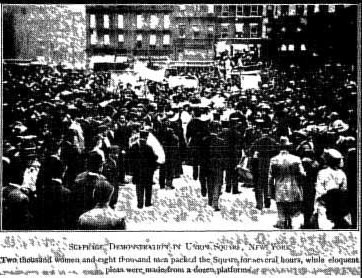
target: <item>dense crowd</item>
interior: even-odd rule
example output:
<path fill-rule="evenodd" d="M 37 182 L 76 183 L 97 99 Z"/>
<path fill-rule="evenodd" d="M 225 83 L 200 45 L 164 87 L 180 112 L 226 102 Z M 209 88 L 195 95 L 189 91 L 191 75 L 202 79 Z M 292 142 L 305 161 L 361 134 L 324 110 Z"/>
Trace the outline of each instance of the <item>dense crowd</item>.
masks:
<path fill-rule="evenodd" d="M 275 227 L 282 229 L 292 229 L 292 218 L 299 212 L 304 213 L 304 229 L 357 228 L 357 90 L 353 68 L 338 64 L 333 64 L 311 69 L 302 69 L 295 65 L 283 69 L 270 68 L 262 71 L 262 83 L 259 89 L 242 89 L 240 81 L 216 70 L 205 71 L 195 70 L 184 73 L 196 75 L 199 80 L 199 88 L 169 87 L 167 83 L 146 82 L 147 93 L 139 94 L 131 84 L 121 84 L 113 91 L 109 91 L 110 73 L 73 70 L 43 66 L 5 66 L 3 88 L 3 229 L 126 229 L 125 213 L 114 209 L 118 199 L 118 192 L 128 181 L 126 177 L 131 176 L 136 188 L 138 210 L 152 205 L 152 186 L 158 186 L 162 189 L 174 189 L 173 180 L 182 176 L 184 164 L 193 166 L 193 179 L 200 182 L 202 196 L 208 198 L 208 204 L 216 211 L 220 210 L 219 201 L 220 193 L 239 194 L 240 186 L 254 186 L 257 209 L 262 210 L 270 207 L 271 199 L 276 201 L 279 219 Z M 159 168 L 159 185 L 154 185 L 153 178 L 155 170 Z"/>

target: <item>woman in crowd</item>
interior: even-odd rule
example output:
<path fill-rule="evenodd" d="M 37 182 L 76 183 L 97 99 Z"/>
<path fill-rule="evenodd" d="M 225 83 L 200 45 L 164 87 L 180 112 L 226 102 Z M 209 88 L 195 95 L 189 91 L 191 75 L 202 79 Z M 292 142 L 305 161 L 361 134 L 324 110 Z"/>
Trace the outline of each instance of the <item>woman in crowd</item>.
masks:
<path fill-rule="evenodd" d="M 329 191 L 337 189 L 343 191 L 341 192 L 346 192 L 347 188 L 347 178 L 344 172 L 341 168 L 343 165 L 343 158 L 340 152 L 334 149 L 326 149 L 324 154 L 325 164 L 326 167 L 318 172 L 316 183 L 316 193 L 315 198 L 314 213 L 317 220 L 320 229 L 329 229 L 333 228 L 334 224 L 331 220 L 331 216 L 328 216 L 327 210 L 330 205 L 328 206 L 325 199 Z"/>

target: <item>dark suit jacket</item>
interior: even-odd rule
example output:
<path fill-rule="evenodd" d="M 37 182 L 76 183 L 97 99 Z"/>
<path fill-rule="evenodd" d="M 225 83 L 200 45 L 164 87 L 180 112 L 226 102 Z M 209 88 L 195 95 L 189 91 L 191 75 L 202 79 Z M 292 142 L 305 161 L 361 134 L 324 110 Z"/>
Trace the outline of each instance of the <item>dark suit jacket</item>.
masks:
<path fill-rule="evenodd" d="M 133 178 L 133 184 L 152 184 L 154 171 L 156 170 L 157 165 L 156 160 L 157 162 L 157 157 L 154 153 L 151 147 L 147 145 L 143 145 L 136 143 L 131 146 L 130 153 L 130 161 L 131 171 Z"/>
<path fill-rule="evenodd" d="M 72 193 L 72 199 L 71 212 L 72 220 L 75 221 L 79 218 L 80 215 L 87 211 L 91 210 L 95 205 L 93 198 L 93 191 L 97 182 L 100 181 L 104 181 L 107 179 L 103 175 L 87 171 L 82 173 L 77 176 L 73 185 L 71 189 Z"/>
<path fill-rule="evenodd" d="M 38 228 L 48 230 L 54 230 L 65 229 L 70 228 L 70 220 L 71 222 L 69 211 L 71 203 L 71 191 L 65 187 L 63 185 L 61 180 L 56 179 L 51 181 L 44 189 L 42 193 L 41 199 L 39 199 L 37 207 L 38 211 Z"/>

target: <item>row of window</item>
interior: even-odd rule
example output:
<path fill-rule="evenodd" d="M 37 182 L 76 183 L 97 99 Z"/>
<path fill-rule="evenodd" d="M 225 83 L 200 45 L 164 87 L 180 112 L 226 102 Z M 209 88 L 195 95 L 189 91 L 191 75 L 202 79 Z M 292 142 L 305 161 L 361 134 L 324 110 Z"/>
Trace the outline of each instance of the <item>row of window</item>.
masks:
<path fill-rule="evenodd" d="M 245 30 L 245 28 L 246 24 L 242 23 L 236 23 L 235 25 L 235 29 L 236 37 L 245 37 L 247 36 L 252 38 L 256 38 L 260 36 L 259 31 L 259 24 L 257 23 L 253 23 L 247 24 L 249 27 L 249 35 Z M 225 38 L 229 37 L 229 30 L 230 24 L 228 23 L 222 23 L 221 26 L 221 38 Z M 192 35 L 194 39 L 200 38 L 201 34 L 200 29 L 201 31 L 201 25 L 192 25 L 191 27 Z M 179 24 L 178 29 L 179 27 L 179 37 L 181 38 L 185 38 L 186 30 L 186 24 Z M 214 36 L 214 25 L 207 25 L 207 29 L 208 37 L 210 37 Z"/>
<path fill-rule="evenodd" d="M 282 44 L 280 48 L 280 51 L 287 52 L 285 51 L 290 51 L 292 52 L 296 50 L 295 47 L 295 45 L 293 44 L 285 45 L 287 44 Z M 306 50 L 306 46 L 305 44 L 301 44 L 300 46 L 300 50 L 302 51 L 306 51 L 307 49 Z"/>
<path fill-rule="evenodd" d="M 151 15 L 149 19 L 149 21 L 145 19 L 144 15 L 137 15 L 136 19 L 137 21 L 136 26 L 137 24 L 137 29 L 142 29 L 146 27 L 148 27 L 152 29 L 157 29 L 155 28 L 160 27 L 160 17 L 156 15 Z M 124 17 L 122 14 L 118 14 L 117 17 L 117 28 L 119 29 L 123 29 L 124 27 Z M 109 29 L 110 27 L 110 16 L 106 14 L 104 15 L 103 16 L 103 28 L 105 29 Z M 163 14 L 163 28 L 165 29 L 169 29 L 170 27 L 170 19 L 169 15 L 165 14 L 164 16 Z M 90 28 L 92 29 L 96 28 L 97 24 L 96 19 L 96 15 L 91 13 L 90 18 Z"/>
<path fill-rule="evenodd" d="M 263 6 L 261 5 L 237 5 L 236 8 L 236 16 L 262 16 L 263 12 Z M 223 5 L 222 7 L 221 5 L 221 15 L 224 16 L 231 16 L 232 14 L 230 8 L 231 7 L 227 5 Z"/>
<path fill-rule="evenodd" d="M 246 38 L 244 37 L 256 38 L 260 37 L 259 29 L 260 29 L 258 23 L 250 23 L 249 26 L 249 33 L 245 32 L 245 27 L 244 23 L 236 23 L 235 26 L 235 36 L 239 38 Z M 230 24 L 226 23 L 222 23 L 224 24 L 221 24 L 221 38 L 226 38 L 230 36 L 229 33 L 230 33 L 229 30 Z"/>
<path fill-rule="evenodd" d="M 291 16 L 295 15 L 304 16 L 308 14 L 319 13 L 335 13 L 337 9 L 342 9 L 344 5 L 321 5 L 317 4 L 309 5 L 304 4 L 302 5 L 266 5 L 265 15 L 264 12 L 264 5 L 236 5 L 236 9 L 233 5 L 221 5 L 221 16 L 260 16 L 267 15 L 268 17 L 279 16 Z"/>
<path fill-rule="evenodd" d="M 101 40 L 99 39 L 96 30 L 92 31 L 90 39 L 90 43 L 93 45 L 100 44 L 106 45 L 110 45 L 110 35 L 108 34 L 104 34 Z M 169 34 L 165 34 L 162 38 L 162 44 L 165 45 L 170 45 L 170 36 Z M 156 45 L 157 37 L 156 35 L 152 34 L 149 37 L 149 45 Z M 118 43 L 124 43 L 124 34 L 118 34 Z M 142 34 L 137 34 L 136 41 L 138 42 L 142 42 L 143 38 Z M 158 38 L 161 39 L 161 38 L 162 37 Z"/>

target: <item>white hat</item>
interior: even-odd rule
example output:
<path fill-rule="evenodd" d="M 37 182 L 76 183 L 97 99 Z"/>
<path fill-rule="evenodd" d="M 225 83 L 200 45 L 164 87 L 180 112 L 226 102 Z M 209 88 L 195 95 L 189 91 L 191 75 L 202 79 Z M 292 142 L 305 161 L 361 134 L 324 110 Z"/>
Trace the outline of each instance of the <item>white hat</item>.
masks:
<path fill-rule="evenodd" d="M 348 130 L 349 129 L 349 125 L 345 123 L 341 120 L 337 120 L 333 122 L 332 126 L 333 130 L 335 130 L 337 132 L 342 133 Z"/>

